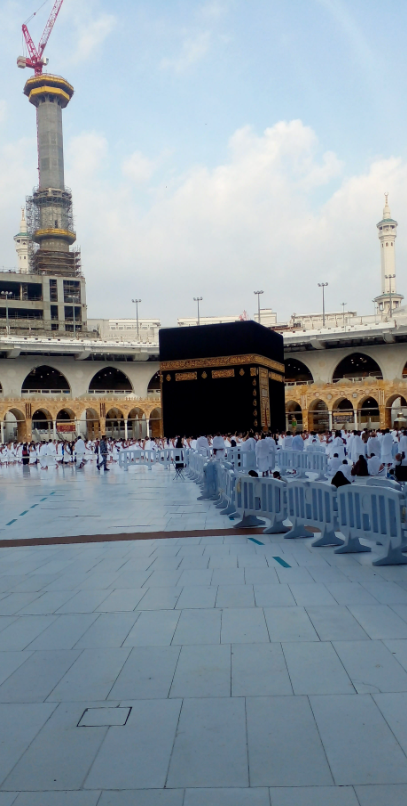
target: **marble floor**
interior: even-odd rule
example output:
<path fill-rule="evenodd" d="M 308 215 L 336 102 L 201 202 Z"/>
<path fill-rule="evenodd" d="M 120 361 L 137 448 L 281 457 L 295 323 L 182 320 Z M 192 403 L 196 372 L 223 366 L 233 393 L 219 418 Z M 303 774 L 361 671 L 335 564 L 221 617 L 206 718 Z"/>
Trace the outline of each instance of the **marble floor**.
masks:
<path fill-rule="evenodd" d="M 237 535 L 230 529 L 220 536 L 188 537 L 188 530 L 202 519 L 221 519 L 212 505 L 199 505 L 194 515 L 179 508 L 196 506 L 197 486 L 184 484 L 186 504 L 179 503 L 180 485 L 158 474 L 122 476 L 118 469 L 103 479 L 89 472 L 81 477 L 30 479 L 17 486 L 10 478 L 0 477 L 1 538 L 8 537 L 13 526 L 22 539 L 20 547 L 0 549 L 0 806 L 300 806 L 404 806 L 407 802 L 407 567 L 372 568 L 367 555 L 335 555 L 332 549 L 311 549 L 310 540 L 286 541 L 283 536 Z M 129 522 L 126 499 L 132 516 L 176 518 L 185 525 L 177 538 L 24 547 L 24 535 L 38 536 L 61 526 L 62 514 L 72 530 L 71 502 L 79 503 L 77 533 L 87 533 L 82 507 L 107 520 L 102 532 L 114 528 L 113 513 L 118 512 L 118 524 Z M 53 504 L 42 525 L 36 514 L 18 515 L 40 496 Z"/>

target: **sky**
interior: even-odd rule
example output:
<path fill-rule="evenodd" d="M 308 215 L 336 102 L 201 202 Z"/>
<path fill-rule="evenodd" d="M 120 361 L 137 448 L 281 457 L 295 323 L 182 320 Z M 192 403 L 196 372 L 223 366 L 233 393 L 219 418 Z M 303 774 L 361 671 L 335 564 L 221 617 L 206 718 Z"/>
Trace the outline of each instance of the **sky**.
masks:
<path fill-rule="evenodd" d="M 280 322 L 294 313 L 317 312 L 323 307 L 318 282 L 328 282 L 325 301 L 328 311 L 347 309 L 363 314 L 373 313 L 373 297 L 380 293 L 380 255 L 376 224 L 381 219 L 385 192 L 389 192 L 392 215 L 399 223 L 396 258 L 398 291 L 407 295 L 407 109 L 405 99 L 407 3 L 387 6 L 377 0 L 284 0 L 115 0 L 65 0 L 46 50 L 49 71 L 64 76 L 75 88 L 74 98 L 63 114 L 66 182 L 73 192 L 76 231 L 86 280 L 89 318 L 135 317 L 133 298 L 141 298 L 140 317 L 161 319 L 162 325 L 175 325 L 177 317 L 196 316 L 194 297 L 202 296 L 202 316 L 255 314 L 255 290 L 263 289 L 262 306 L 277 311 Z M 13 236 L 18 230 L 21 206 L 37 182 L 35 111 L 21 92 L 31 71 L 17 69 L 16 58 L 22 52 L 21 26 L 44 0 L 0 0 L 0 67 L 3 78 L 0 89 L 0 268 L 16 266 Z M 28 26 L 34 41 L 38 42 L 54 0 L 47 0 Z"/>

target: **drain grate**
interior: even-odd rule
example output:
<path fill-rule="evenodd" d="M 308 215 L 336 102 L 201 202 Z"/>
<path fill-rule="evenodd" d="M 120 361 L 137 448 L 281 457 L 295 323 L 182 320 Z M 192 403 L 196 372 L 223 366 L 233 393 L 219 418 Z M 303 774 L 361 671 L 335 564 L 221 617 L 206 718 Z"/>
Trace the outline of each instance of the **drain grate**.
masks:
<path fill-rule="evenodd" d="M 130 707 L 98 707 L 96 708 L 87 708 L 83 713 L 76 727 L 125 726 L 130 715 L 132 708 Z"/>

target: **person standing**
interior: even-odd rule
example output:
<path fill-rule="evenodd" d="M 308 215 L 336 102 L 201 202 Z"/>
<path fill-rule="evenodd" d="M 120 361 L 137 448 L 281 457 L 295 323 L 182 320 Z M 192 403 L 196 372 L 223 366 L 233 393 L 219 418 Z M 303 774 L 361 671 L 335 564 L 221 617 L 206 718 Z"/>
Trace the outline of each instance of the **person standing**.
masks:
<path fill-rule="evenodd" d="M 97 465 L 97 469 L 100 470 L 100 467 L 103 465 L 105 472 L 109 472 L 109 469 L 107 468 L 108 448 L 105 434 L 103 435 L 100 441 L 99 448 L 100 457 L 100 461 Z"/>

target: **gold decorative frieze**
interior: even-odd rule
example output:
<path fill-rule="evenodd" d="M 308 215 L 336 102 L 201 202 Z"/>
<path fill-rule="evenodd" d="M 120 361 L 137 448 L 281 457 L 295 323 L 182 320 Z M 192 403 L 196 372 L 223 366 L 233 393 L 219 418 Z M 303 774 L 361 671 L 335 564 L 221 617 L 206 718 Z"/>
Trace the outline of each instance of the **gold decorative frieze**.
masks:
<path fill-rule="evenodd" d="M 212 370 L 212 378 L 216 379 L 217 378 L 228 378 L 235 377 L 235 370 L 233 369 L 222 369 L 220 370 Z"/>
<path fill-rule="evenodd" d="M 256 354 L 245 354 L 238 355 L 215 357 L 188 359 L 165 361 L 161 362 L 161 371 L 182 370 L 205 369 L 209 368 L 224 367 L 235 365 L 240 366 L 244 364 L 255 364 L 269 368 L 278 372 L 284 373 L 285 369 L 284 365 L 269 358 Z"/>
<path fill-rule="evenodd" d="M 178 381 L 188 381 L 197 380 L 197 372 L 179 372 L 175 374 L 175 380 Z"/>
<path fill-rule="evenodd" d="M 280 382 L 284 382 L 284 376 L 278 375 L 272 372 L 269 372 L 269 379 L 272 380 Z"/>

